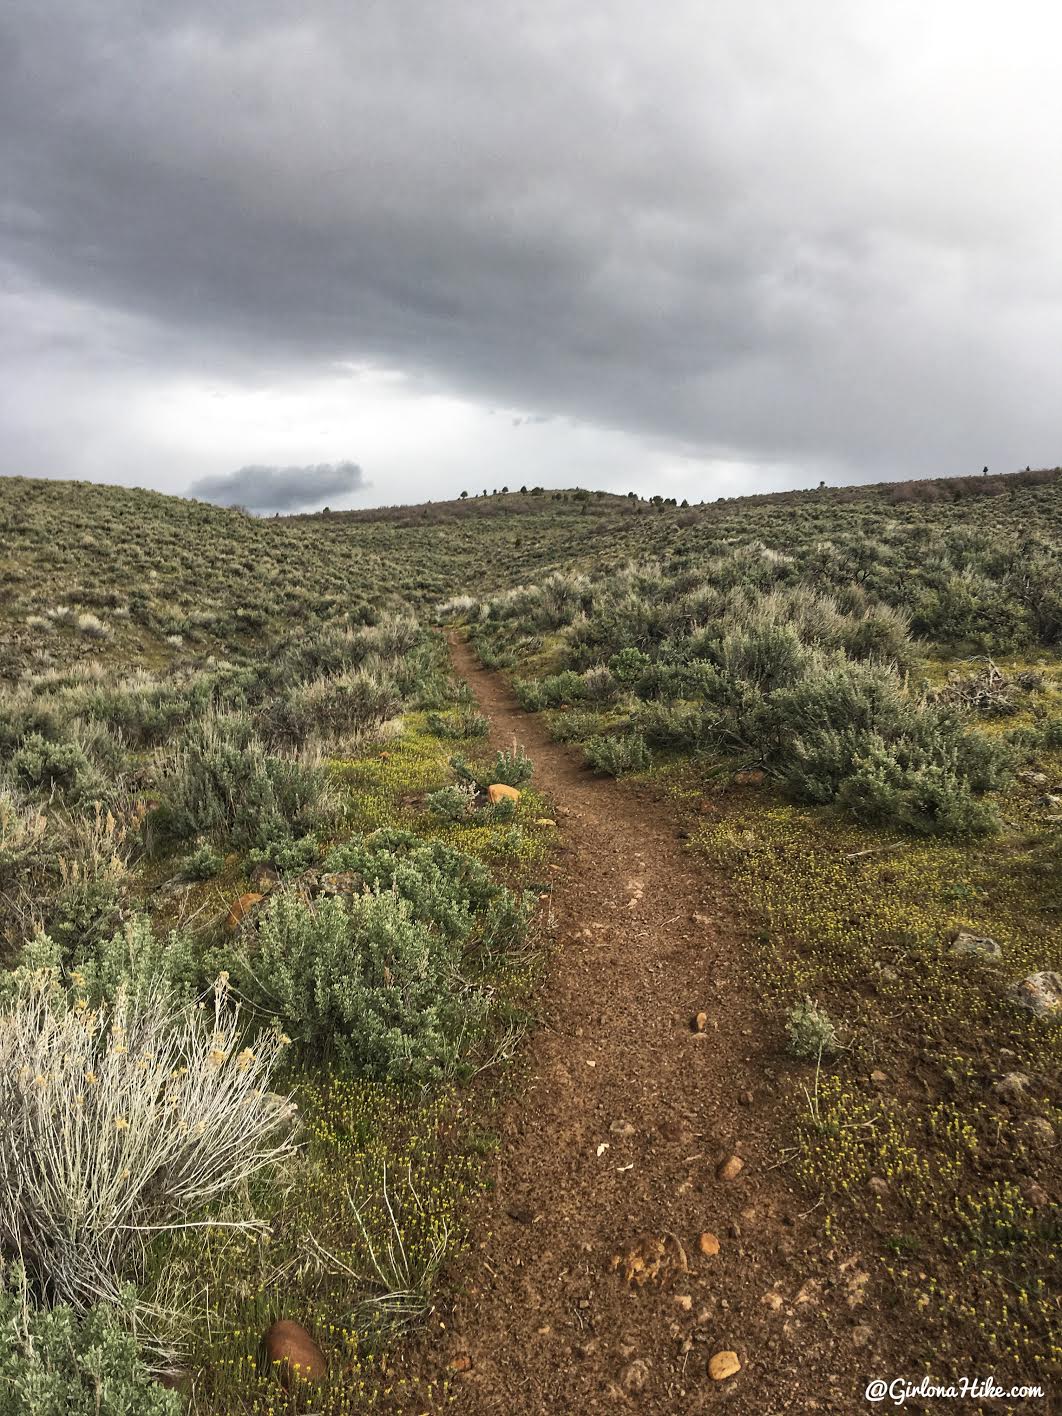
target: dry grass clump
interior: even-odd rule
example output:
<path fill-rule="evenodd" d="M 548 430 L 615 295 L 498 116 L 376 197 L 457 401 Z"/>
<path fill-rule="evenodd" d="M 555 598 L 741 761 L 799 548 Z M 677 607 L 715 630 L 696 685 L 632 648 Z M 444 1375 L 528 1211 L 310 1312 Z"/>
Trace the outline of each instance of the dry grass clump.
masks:
<path fill-rule="evenodd" d="M 206 1222 L 211 1206 L 292 1153 L 288 1103 L 269 1089 L 286 1040 L 268 1029 L 247 1041 L 239 1009 L 219 980 L 210 1007 L 181 1005 L 163 986 L 120 991 L 110 1004 L 91 1008 L 74 978 L 68 991 L 51 972 L 16 975 L 9 984 L 0 1021 L 0 1247 L 19 1257 L 38 1296 L 84 1308 L 102 1299 L 118 1304 L 122 1284 L 142 1274 L 146 1247 L 161 1233 Z M 250 1217 L 228 1222 L 252 1228 Z"/>

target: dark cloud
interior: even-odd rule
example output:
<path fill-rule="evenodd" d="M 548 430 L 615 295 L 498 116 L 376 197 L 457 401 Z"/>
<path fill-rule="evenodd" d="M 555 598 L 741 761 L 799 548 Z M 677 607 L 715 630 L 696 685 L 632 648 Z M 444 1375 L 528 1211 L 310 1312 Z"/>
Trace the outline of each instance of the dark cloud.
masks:
<path fill-rule="evenodd" d="M 1062 160 L 1062 100 L 1054 71 L 1056 10 L 1029 0 L 1020 24 L 981 0 L 865 7 L 829 0 L 808 9 L 759 0 L 674 0 L 662 15 L 636 0 L 449 1 L 235 0 L 222 6 L 191 0 L 9 0 L 0 14 L 0 267 L 45 299 L 69 298 L 144 328 L 124 346 L 128 364 L 240 378 L 304 378 L 343 360 L 400 370 L 432 389 L 629 433 L 688 455 L 832 468 L 851 479 L 1057 460 L 1062 431 L 1054 358 L 1062 335 L 1062 185 L 1047 176 Z M 56 351 L 35 361 L 38 379 L 69 353 L 55 330 Z"/>
<path fill-rule="evenodd" d="M 367 485 L 361 467 L 352 461 L 299 467 L 276 467 L 249 465 L 230 473 L 200 478 L 188 487 L 187 494 L 191 497 L 227 506 L 242 506 L 255 511 L 292 511 L 319 507 L 336 498 L 344 499 Z"/>

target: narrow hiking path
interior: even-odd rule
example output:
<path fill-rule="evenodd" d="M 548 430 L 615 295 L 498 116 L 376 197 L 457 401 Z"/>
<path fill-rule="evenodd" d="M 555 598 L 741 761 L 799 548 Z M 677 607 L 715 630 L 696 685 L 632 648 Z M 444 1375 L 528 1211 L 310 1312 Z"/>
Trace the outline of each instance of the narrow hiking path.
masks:
<path fill-rule="evenodd" d="M 517 704 L 502 677 L 483 669 L 462 638 L 450 636 L 454 664 L 491 720 L 493 744 L 524 743 L 535 763 L 535 784 L 556 801 L 560 847 L 552 868 L 553 951 L 540 1001 L 543 1023 L 526 1043 L 514 1095 L 505 1112 L 493 1190 L 478 1219 L 479 1242 L 459 1273 L 445 1360 L 457 1376 L 457 1409 L 469 1413 L 581 1413 L 628 1408 L 640 1412 L 687 1412 L 723 1405 L 735 1412 L 861 1411 L 864 1382 L 880 1371 L 874 1355 L 883 1323 L 872 1315 L 858 1258 L 827 1246 L 778 1166 L 777 1099 L 770 1080 L 779 1061 L 741 984 L 742 930 L 720 899 L 720 887 L 684 847 L 666 807 L 588 771 Z M 709 1358 L 726 1350 L 737 1352 L 742 1371 L 723 1383 L 708 1377 Z M 744 1162 L 737 1179 L 719 1179 L 718 1167 L 734 1154 Z"/>

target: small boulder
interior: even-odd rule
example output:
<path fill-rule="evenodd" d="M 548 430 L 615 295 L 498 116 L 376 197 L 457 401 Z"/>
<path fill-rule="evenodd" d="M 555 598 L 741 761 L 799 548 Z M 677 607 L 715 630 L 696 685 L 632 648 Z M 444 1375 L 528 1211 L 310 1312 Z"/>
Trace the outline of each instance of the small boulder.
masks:
<path fill-rule="evenodd" d="M 504 800 L 510 800 L 517 803 L 522 795 L 519 790 L 505 784 L 496 783 L 488 786 L 487 793 L 490 804 L 495 805 Z"/>
<path fill-rule="evenodd" d="M 994 939 L 984 936 L 978 936 L 968 931 L 958 931 L 954 937 L 949 952 L 956 957 L 976 957 L 997 960 L 1003 956 L 1001 946 Z"/>
<path fill-rule="evenodd" d="M 1014 1002 L 1041 1018 L 1062 1016 L 1062 975 L 1053 971 L 1040 971 L 1012 984 L 1008 993 Z"/>
<path fill-rule="evenodd" d="M 1025 1120 L 1021 1126 L 1021 1135 L 1026 1144 L 1035 1152 L 1052 1150 L 1057 1143 L 1057 1136 L 1054 1128 L 1044 1117 L 1032 1117 Z"/>
<path fill-rule="evenodd" d="M 262 894 L 257 892 L 247 892 L 234 901 L 228 913 L 226 920 L 226 930 L 231 934 L 236 934 L 243 921 L 258 903 L 264 898 Z"/>
<path fill-rule="evenodd" d="M 279 883 L 279 873 L 274 866 L 263 862 L 256 865 L 250 876 L 250 881 L 253 890 L 264 896 Z"/>
<path fill-rule="evenodd" d="M 1022 770 L 1017 773 L 1017 778 L 1031 786 L 1040 787 L 1046 787 L 1049 780 L 1047 774 L 1040 771 L 1032 770 Z"/>
<path fill-rule="evenodd" d="M 320 876 L 315 893 L 325 896 L 350 896 L 361 893 L 364 886 L 363 878 L 356 872 L 350 871 L 324 873 Z"/>
<path fill-rule="evenodd" d="M 265 1347 L 267 1360 L 271 1368 L 275 1367 L 279 1378 L 286 1387 L 294 1380 L 318 1383 L 324 1380 L 327 1374 L 327 1363 L 322 1351 L 305 1327 L 295 1322 L 287 1320 L 279 1320 L 271 1325 L 265 1336 Z"/>
<path fill-rule="evenodd" d="M 992 1084 L 993 1091 L 1005 1102 L 1013 1106 L 1018 1105 L 1027 1098 L 1031 1079 L 1026 1073 L 1011 1071 L 1002 1076 Z"/>
<path fill-rule="evenodd" d="M 713 1381 L 722 1382 L 737 1374 L 741 1369 L 741 1364 L 736 1353 L 731 1350 L 723 1350 L 713 1355 L 710 1359 L 708 1365 L 708 1375 Z"/>
<path fill-rule="evenodd" d="M 707 1257 L 712 1257 L 716 1255 L 720 1252 L 720 1242 L 717 1236 L 713 1233 L 709 1231 L 703 1231 L 699 1237 L 699 1246 L 701 1254 Z"/>
<path fill-rule="evenodd" d="M 766 780 L 766 773 L 763 769 L 754 768 L 740 770 L 734 773 L 732 780 L 735 785 L 744 786 L 755 786 L 762 785 Z"/>

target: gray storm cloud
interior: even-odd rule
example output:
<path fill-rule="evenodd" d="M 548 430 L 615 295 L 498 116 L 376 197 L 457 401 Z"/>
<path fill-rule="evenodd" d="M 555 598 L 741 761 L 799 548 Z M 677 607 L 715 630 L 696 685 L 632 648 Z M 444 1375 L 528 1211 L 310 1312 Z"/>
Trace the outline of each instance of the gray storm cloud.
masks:
<path fill-rule="evenodd" d="M 322 506 L 331 498 L 344 498 L 366 486 L 363 471 L 357 463 L 349 462 L 283 467 L 248 465 L 230 473 L 203 477 L 193 482 L 186 491 L 189 496 L 227 506 L 239 505 L 254 511 L 293 511 Z"/>
<path fill-rule="evenodd" d="M 851 480 L 1058 461 L 1062 424 L 1056 369 L 1062 311 L 1062 91 L 1054 71 L 1061 22 L 1050 4 L 943 0 L 938 4 L 778 6 L 773 0 L 674 0 L 661 11 L 632 0 L 494 0 L 350 5 L 343 0 L 235 0 L 223 7 L 194 0 L 10 0 L 0 13 L 0 267 L 18 326 L 2 373 L 12 408 L 45 405 L 87 369 L 108 388 L 197 369 L 228 379 L 309 378 L 343 360 L 401 372 L 442 393 L 621 432 L 695 456 L 836 469 Z M 77 473 L 91 405 L 66 443 L 48 420 L 49 458 Z M 72 335 L 34 312 L 66 301 L 81 311 Z M 35 434 L 23 419 L 9 441 L 23 468 Z M 97 334 L 122 326 L 120 345 Z"/>

